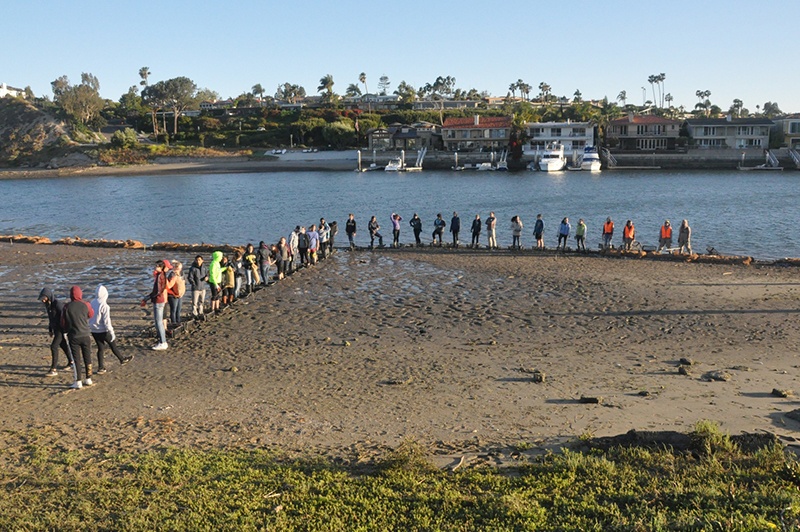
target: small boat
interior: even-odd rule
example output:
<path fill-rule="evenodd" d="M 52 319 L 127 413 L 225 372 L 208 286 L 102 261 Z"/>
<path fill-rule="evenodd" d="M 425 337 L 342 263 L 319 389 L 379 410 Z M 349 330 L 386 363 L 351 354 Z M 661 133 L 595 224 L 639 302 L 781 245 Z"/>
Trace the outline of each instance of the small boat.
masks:
<path fill-rule="evenodd" d="M 581 164 L 581 170 L 590 171 L 601 171 L 601 162 L 597 148 L 594 146 L 585 146 L 584 151 L 583 158 Z"/>
<path fill-rule="evenodd" d="M 564 155 L 564 147 L 561 143 L 555 142 L 557 143 L 548 144 L 545 149 L 541 159 L 539 162 L 539 167 L 540 171 L 553 172 L 563 171 L 566 166 L 566 159 Z"/>
<path fill-rule="evenodd" d="M 401 157 L 392 157 L 388 162 L 384 169 L 386 171 L 398 172 L 403 170 L 403 165 Z"/>
<path fill-rule="evenodd" d="M 476 166 L 476 170 L 481 171 L 491 171 L 495 170 L 495 167 L 489 162 L 481 162 Z"/>
<path fill-rule="evenodd" d="M 506 160 L 502 160 L 497 163 L 497 165 L 495 169 L 497 171 L 508 171 L 508 166 Z"/>

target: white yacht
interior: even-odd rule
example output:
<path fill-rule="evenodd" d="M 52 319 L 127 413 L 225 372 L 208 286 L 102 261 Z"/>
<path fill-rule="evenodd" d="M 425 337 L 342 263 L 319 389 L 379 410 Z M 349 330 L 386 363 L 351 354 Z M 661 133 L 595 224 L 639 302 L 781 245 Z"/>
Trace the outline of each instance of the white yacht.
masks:
<path fill-rule="evenodd" d="M 552 144 L 547 145 L 539 162 L 539 167 L 540 171 L 553 172 L 563 171 L 566 166 L 566 159 L 564 155 L 564 146 L 560 143 L 557 142 Z"/>
<path fill-rule="evenodd" d="M 385 171 L 389 171 L 398 172 L 403 170 L 403 165 L 401 157 L 394 157 L 389 160 L 384 169 Z"/>
<path fill-rule="evenodd" d="M 585 171 L 591 171 L 593 172 L 601 170 L 601 162 L 597 148 L 594 146 L 585 146 L 583 157 L 581 164 L 581 169 Z"/>

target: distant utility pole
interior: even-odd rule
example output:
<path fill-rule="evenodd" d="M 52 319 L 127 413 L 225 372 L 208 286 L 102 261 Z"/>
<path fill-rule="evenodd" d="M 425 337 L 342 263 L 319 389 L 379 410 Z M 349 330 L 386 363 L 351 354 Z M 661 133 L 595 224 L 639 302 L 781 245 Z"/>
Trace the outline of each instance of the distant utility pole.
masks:
<path fill-rule="evenodd" d="M 645 87 L 641 87 L 641 88 L 643 92 L 643 107 L 645 106 L 646 102 L 646 89 Z"/>

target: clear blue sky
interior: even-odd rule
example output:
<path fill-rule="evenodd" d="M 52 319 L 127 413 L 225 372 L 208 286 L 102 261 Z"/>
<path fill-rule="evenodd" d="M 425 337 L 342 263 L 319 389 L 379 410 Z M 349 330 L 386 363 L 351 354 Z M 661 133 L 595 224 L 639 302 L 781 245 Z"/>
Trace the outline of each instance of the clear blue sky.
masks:
<path fill-rule="evenodd" d="M 52 95 L 50 82 L 64 73 L 76 84 L 84 71 L 99 77 L 102 97 L 117 100 L 132 85 L 139 85 L 138 68 L 149 66 L 152 82 L 184 75 L 225 97 L 241 94 L 259 82 L 271 94 L 285 81 L 304 86 L 308 94 L 316 94 L 321 76 L 333 74 L 335 91 L 340 94 L 365 71 L 371 92 L 382 74 L 389 76 L 392 92 L 402 79 L 418 88 L 440 75 L 456 77 L 456 86 L 504 96 L 510 84 L 520 78 L 535 88 L 543 81 L 551 85 L 553 94 L 571 97 L 578 88 L 585 99 L 607 96 L 612 100 L 624 89 L 630 103 L 642 104 L 644 86 L 647 100 L 653 98 L 647 78 L 650 74 L 666 73 L 665 90 L 674 96 L 674 104 L 694 108 L 696 90 L 711 90 L 711 102 L 726 110 L 736 97 L 752 112 L 766 101 L 777 102 L 784 112 L 800 112 L 800 65 L 797 61 L 800 0 L 738 1 L 667 0 L 546 2 L 509 0 L 501 2 L 466 0 L 458 2 L 405 0 L 400 2 L 310 0 L 303 2 L 221 2 L 93 0 L 5 1 L 0 24 L 5 49 L 0 57 L 0 81 L 20 88 L 30 85 L 36 95 Z"/>

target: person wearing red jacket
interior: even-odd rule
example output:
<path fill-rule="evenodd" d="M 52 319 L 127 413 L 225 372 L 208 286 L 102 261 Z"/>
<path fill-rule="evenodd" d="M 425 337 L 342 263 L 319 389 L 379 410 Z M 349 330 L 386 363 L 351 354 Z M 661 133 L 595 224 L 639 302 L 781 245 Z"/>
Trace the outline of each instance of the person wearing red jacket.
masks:
<path fill-rule="evenodd" d="M 79 286 L 73 286 L 70 291 L 71 301 L 65 305 L 62 315 L 62 330 L 67 334 L 69 346 L 74 358 L 74 382 L 71 388 L 76 389 L 92 385 L 91 343 L 92 339 L 88 321 L 95 315 L 90 303 L 82 300 L 82 292 Z M 82 368 L 86 378 L 81 380 Z M 81 358 L 85 367 L 81 368 Z"/>

